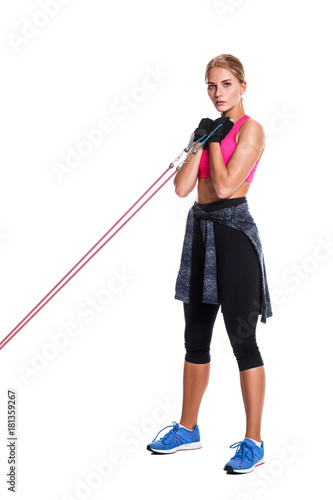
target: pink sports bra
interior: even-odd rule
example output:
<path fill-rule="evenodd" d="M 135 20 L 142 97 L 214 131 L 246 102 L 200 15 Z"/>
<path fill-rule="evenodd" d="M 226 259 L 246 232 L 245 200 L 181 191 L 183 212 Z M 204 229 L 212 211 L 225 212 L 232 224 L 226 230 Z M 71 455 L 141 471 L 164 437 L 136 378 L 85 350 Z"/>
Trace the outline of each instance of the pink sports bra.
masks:
<path fill-rule="evenodd" d="M 247 115 L 245 115 L 235 122 L 233 127 L 227 135 L 221 142 L 221 150 L 223 159 L 226 166 L 235 149 L 237 144 L 235 139 L 236 135 L 239 130 L 241 125 L 246 119 L 251 118 Z M 198 179 L 205 177 L 211 177 L 210 166 L 209 150 L 208 148 L 203 151 L 199 165 L 198 174 Z M 257 161 L 245 181 L 252 182 L 258 163 Z"/>

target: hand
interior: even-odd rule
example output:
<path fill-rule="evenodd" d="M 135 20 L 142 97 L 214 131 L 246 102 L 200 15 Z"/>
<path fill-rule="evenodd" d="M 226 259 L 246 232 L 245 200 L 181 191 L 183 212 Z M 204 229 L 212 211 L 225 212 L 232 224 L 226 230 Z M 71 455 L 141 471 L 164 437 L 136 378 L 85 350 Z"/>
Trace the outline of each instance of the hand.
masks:
<path fill-rule="evenodd" d="M 221 143 L 221 142 L 227 135 L 231 130 L 232 129 L 234 124 L 233 121 L 231 121 L 229 117 L 220 117 L 214 121 L 209 131 L 210 134 L 214 129 L 220 125 L 221 125 L 208 139 L 205 144 L 209 144 L 213 142 L 216 142 Z"/>
<path fill-rule="evenodd" d="M 203 138 L 203 136 L 207 134 L 214 122 L 215 121 L 209 118 L 205 118 L 200 121 L 199 126 L 195 129 L 193 142 L 195 142 Z"/>

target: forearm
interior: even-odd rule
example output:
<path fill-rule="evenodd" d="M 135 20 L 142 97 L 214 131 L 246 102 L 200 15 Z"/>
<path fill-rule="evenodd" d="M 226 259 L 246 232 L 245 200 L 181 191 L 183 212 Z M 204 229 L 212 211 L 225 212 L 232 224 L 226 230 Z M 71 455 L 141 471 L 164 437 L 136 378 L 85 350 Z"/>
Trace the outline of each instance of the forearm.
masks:
<path fill-rule="evenodd" d="M 211 176 L 216 192 L 222 199 L 227 188 L 229 172 L 224 162 L 222 154 L 221 147 L 220 143 L 216 142 L 209 143 L 209 154 L 210 160 Z"/>
<path fill-rule="evenodd" d="M 199 164 L 200 162 L 203 150 L 203 147 L 200 147 L 195 155 L 192 154 L 192 150 L 198 147 L 201 143 L 197 143 L 190 151 L 190 155 L 188 161 L 182 164 L 181 168 L 175 176 L 174 179 L 175 190 L 177 195 L 181 197 L 186 197 L 194 188 L 197 180 Z"/>

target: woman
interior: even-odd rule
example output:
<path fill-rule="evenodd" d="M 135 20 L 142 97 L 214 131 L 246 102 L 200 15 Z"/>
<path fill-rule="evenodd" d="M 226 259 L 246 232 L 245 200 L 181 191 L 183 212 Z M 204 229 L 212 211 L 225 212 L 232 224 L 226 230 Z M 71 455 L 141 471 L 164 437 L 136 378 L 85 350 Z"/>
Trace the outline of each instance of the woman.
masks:
<path fill-rule="evenodd" d="M 203 119 L 190 137 L 199 142 L 193 148 L 201 146 L 195 155 L 191 154 L 174 178 L 175 191 L 178 196 L 185 197 L 192 192 L 198 179 L 197 199 L 188 214 L 180 269 L 177 278 L 175 298 L 183 301 L 185 321 L 185 350 L 182 414 L 179 423 L 173 422 L 172 429 L 158 441 L 154 439 L 146 448 L 156 453 L 173 453 L 180 450 L 201 448 L 199 428 L 197 422 L 200 404 L 209 380 L 210 364 L 210 344 L 214 324 L 220 304 L 226 329 L 240 371 L 240 382 L 246 415 L 246 430 L 244 440 L 229 446 L 237 449 L 235 454 L 224 467 L 226 471 L 242 473 L 250 472 L 263 463 L 264 447 L 260 433 L 265 387 L 264 363 L 256 341 L 256 324 L 260 313 L 262 322 L 272 315 L 265 265 L 258 230 L 249 210 L 246 197 L 265 146 L 264 128 L 258 122 L 245 114 L 242 97 L 247 87 L 243 67 L 239 59 L 231 55 L 223 54 L 212 59 L 206 67 L 205 79 L 209 96 L 222 117 L 216 120 Z"/>

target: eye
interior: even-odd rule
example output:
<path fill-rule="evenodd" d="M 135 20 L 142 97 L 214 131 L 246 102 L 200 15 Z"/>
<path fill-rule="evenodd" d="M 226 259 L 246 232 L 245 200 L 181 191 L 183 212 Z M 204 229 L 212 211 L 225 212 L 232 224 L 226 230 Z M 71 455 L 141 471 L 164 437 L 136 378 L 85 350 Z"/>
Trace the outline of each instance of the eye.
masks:
<path fill-rule="evenodd" d="M 208 87 L 209 91 L 212 87 L 215 87 L 215 85 L 213 84 L 209 84 Z M 224 85 L 229 86 L 232 84 L 229 82 L 225 82 Z"/>

